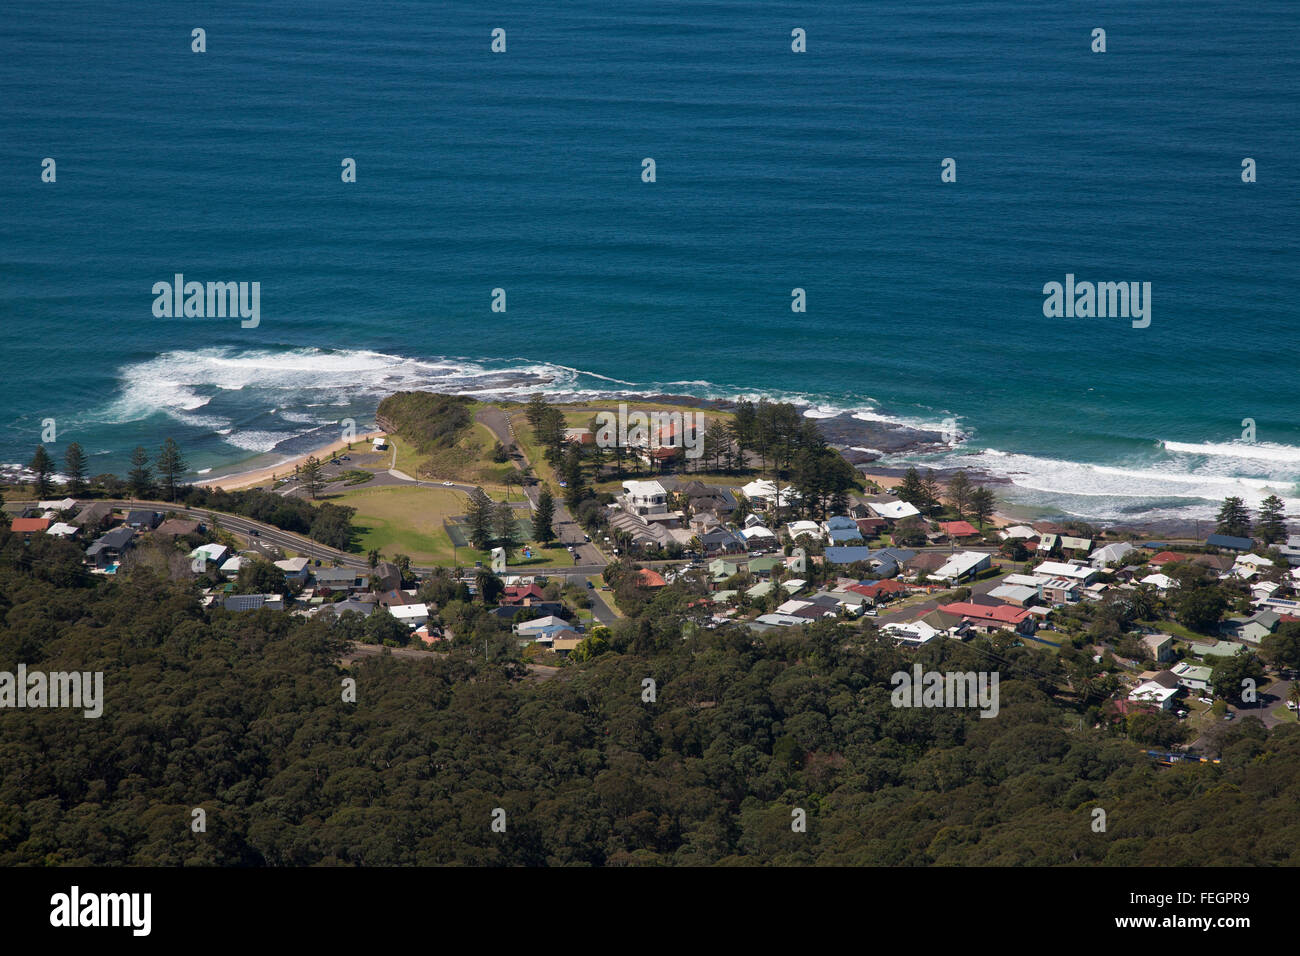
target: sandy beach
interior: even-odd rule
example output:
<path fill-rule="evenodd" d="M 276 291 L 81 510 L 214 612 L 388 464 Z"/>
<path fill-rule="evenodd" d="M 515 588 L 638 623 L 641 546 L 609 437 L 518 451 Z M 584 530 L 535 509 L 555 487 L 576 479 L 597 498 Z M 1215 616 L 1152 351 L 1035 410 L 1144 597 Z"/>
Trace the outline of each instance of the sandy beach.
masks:
<path fill-rule="evenodd" d="M 200 487 L 215 488 L 230 491 L 249 488 L 272 481 L 274 477 L 293 473 L 294 467 L 313 455 L 322 460 L 327 459 L 337 452 L 347 450 L 350 442 L 344 440 L 339 440 L 270 467 L 217 477 L 194 483 Z M 386 435 L 384 431 L 374 431 L 356 436 L 351 443 L 355 450 L 356 446 L 368 444 L 373 438 Z"/>

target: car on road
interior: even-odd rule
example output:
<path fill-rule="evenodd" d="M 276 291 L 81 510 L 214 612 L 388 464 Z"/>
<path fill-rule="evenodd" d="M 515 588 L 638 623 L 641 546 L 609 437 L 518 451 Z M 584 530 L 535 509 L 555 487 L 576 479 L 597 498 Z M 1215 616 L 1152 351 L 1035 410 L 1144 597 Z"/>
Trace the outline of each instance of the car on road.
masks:
<path fill-rule="evenodd" d="M 340 456 L 340 460 L 345 461 L 351 461 L 350 456 L 346 455 L 342 455 L 344 456 Z"/>
<path fill-rule="evenodd" d="M 589 534 L 584 534 L 583 538 L 585 543 L 589 543 L 591 542 L 591 538 Z"/>
<path fill-rule="evenodd" d="M 594 589 L 594 585 L 592 581 L 588 581 L 587 580 L 586 585 L 588 589 Z"/>
<path fill-rule="evenodd" d="M 1295 701 L 1288 700 L 1286 703 L 1286 707 L 1291 710 L 1298 710 L 1297 705 Z"/>
<path fill-rule="evenodd" d="M 445 486 L 454 486 L 454 482 L 450 480 L 446 480 L 441 483 Z"/>
<path fill-rule="evenodd" d="M 864 616 L 874 617 L 878 615 L 878 610 L 874 609 L 867 609 L 862 612 Z"/>

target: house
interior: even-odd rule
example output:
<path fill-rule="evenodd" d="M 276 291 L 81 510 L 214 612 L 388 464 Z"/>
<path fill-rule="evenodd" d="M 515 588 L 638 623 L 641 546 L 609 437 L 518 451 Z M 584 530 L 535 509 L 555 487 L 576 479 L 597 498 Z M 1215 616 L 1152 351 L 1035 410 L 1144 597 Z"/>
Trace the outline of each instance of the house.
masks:
<path fill-rule="evenodd" d="M 1239 566 L 1245 566 L 1257 571 L 1263 568 L 1273 567 L 1274 563 L 1272 560 L 1252 553 L 1238 555 L 1235 560 L 1234 565 Z"/>
<path fill-rule="evenodd" d="M 1150 659 L 1160 662 L 1169 661 L 1173 656 L 1173 648 L 1174 640 L 1171 635 L 1163 634 L 1143 635 L 1140 641 Z"/>
<path fill-rule="evenodd" d="M 1223 633 L 1242 641 L 1254 644 L 1260 643 L 1264 637 L 1273 632 L 1280 622 L 1280 615 L 1275 612 L 1267 610 L 1261 610 L 1248 617 L 1234 617 L 1224 622 L 1222 626 Z"/>
<path fill-rule="evenodd" d="M 513 630 L 519 637 L 528 637 L 534 639 L 542 635 L 551 635 L 558 631 L 567 629 L 571 626 L 563 619 L 553 615 L 513 625 Z"/>
<path fill-rule="evenodd" d="M 901 645 L 913 647 L 919 647 L 946 632 L 926 623 L 924 619 L 906 623 L 889 623 L 882 626 L 881 631 Z"/>
<path fill-rule="evenodd" d="M 132 510 L 127 513 L 124 524 L 136 531 L 153 531 L 162 520 L 162 516 L 158 512 L 146 510 Z"/>
<path fill-rule="evenodd" d="M 595 442 L 595 436 L 591 429 L 583 427 L 569 428 L 564 429 L 563 437 L 565 442 L 581 445 L 593 445 Z"/>
<path fill-rule="evenodd" d="M 1179 585 L 1177 581 L 1162 573 L 1153 573 L 1139 580 L 1140 584 L 1147 585 L 1155 588 L 1162 597 L 1166 595 L 1170 590 L 1178 587 Z"/>
<path fill-rule="evenodd" d="M 1137 550 L 1130 542 L 1119 542 L 1109 544 L 1095 550 L 1089 555 L 1089 559 L 1093 566 L 1100 569 L 1124 560 L 1127 555 Z"/>
<path fill-rule="evenodd" d="M 212 543 L 197 547 L 188 555 L 193 562 L 201 558 L 205 563 L 215 563 L 219 565 L 224 561 L 229 549 L 224 545 Z"/>
<path fill-rule="evenodd" d="M 939 525 L 940 531 L 945 535 L 951 539 L 956 539 L 981 536 L 981 532 L 968 522 L 960 521 L 940 522 Z"/>
<path fill-rule="evenodd" d="M 1001 529 L 997 534 L 1003 541 L 1012 539 L 1027 540 L 1039 537 L 1038 532 L 1031 527 L 1026 525 L 1016 525 Z"/>
<path fill-rule="evenodd" d="M 86 506 L 69 522 L 83 528 L 97 525 L 111 518 L 113 511 L 112 506 L 105 502 L 96 501 Z"/>
<path fill-rule="evenodd" d="M 85 559 L 97 568 L 104 569 L 116 564 L 124 553 L 133 545 L 134 533 L 129 527 L 118 527 L 102 535 L 88 547 L 85 553 Z"/>
<path fill-rule="evenodd" d="M 1206 539 L 1205 546 L 1227 550 L 1232 550 L 1244 552 L 1248 552 L 1255 546 L 1252 538 L 1217 534 L 1210 534 Z"/>
<path fill-rule="evenodd" d="M 955 602 L 940 606 L 937 610 L 945 614 L 960 618 L 975 628 L 990 631 L 1003 629 L 1032 634 L 1035 625 L 1027 609 L 1004 604 L 992 606 L 967 602 Z"/>
<path fill-rule="evenodd" d="M 836 545 L 862 540 L 862 535 L 855 520 L 847 515 L 829 517 L 820 527 L 829 542 Z"/>
<path fill-rule="evenodd" d="M 368 617 L 377 609 L 377 605 L 372 602 L 348 599 L 332 604 L 328 604 L 323 607 L 320 613 L 322 616 L 331 615 L 336 619 L 344 613 L 350 611 L 360 614 L 364 617 Z"/>
<path fill-rule="evenodd" d="M 797 541 L 800 536 L 805 536 L 815 541 L 822 540 L 822 527 L 815 522 L 807 520 L 799 520 L 788 524 L 785 529 L 792 541 Z"/>
<path fill-rule="evenodd" d="M 59 500 L 40 501 L 37 506 L 42 512 L 51 511 L 60 513 L 70 511 L 77 506 L 77 501 L 69 497 Z"/>
<path fill-rule="evenodd" d="M 769 550 L 778 547 L 779 543 L 775 535 L 767 528 L 760 524 L 743 528 L 738 533 L 745 539 L 748 549 L 753 550 Z"/>
<path fill-rule="evenodd" d="M 870 500 L 866 504 L 874 516 L 890 522 L 895 522 L 906 518 L 920 515 L 920 511 L 909 503 L 895 499 Z"/>
<path fill-rule="evenodd" d="M 247 559 L 243 556 L 237 554 L 230 557 L 219 566 L 219 572 L 228 577 L 237 576 L 240 570 Z"/>
<path fill-rule="evenodd" d="M 883 519 L 875 517 L 855 517 L 854 520 L 858 528 L 860 533 L 864 539 L 870 539 L 879 536 L 884 533 L 888 526 L 888 522 Z"/>
<path fill-rule="evenodd" d="M 698 535 L 722 526 L 722 522 L 716 512 L 709 511 L 695 512 L 689 519 L 688 526 L 692 534 Z"/>
<path fill-rule="evenodd" d="M 1129 694 L 1127 699 L 1132 703 L 1149 705 L 1157 707 L 1161 710 L 1168 711 L 1173 709 L 1174 698 L 1180 690 L 1176 687 L 1167 687 L 1155 680 L 1149 680 L 1140 684 Z"/>
<path fill-rule="evenodd" d="M 523 612 L 526 620 L 533 620 L 547 616 L 558 616 L 564 609 L 563 602 L 542 601 L 524 605 L 503 605 L 489 609 L 487 613 L 503 621 L 512 622 L 516 616 Z"/>
<path fill-rule="evenodd" d="M 274 594 L 250 594 L 246 595 L 230 595 L 224 599 L 223 606 L 227 611 L 240 612 L 263 609 L 270 610 L 284 610 L 284 600 L 282 596 Z"/>
<path fill-rule="evenodd" d="M 629 513 L 640 516 L 667 513 L 667 490 L 657 481 L 652 480 L 648 481 L 628 480 L 622 483 L 623 492 L 622 501 L 624 507 Z"/>
<path fill-rule="evenodd" d="M 938 551 L 918 552 L 904 563 L 905 570 L 910 574 L 918 574 L 922 571 L 931 574 L 948 563 L 949 555 Z"/>
<path fill-rule="evenodd" d="M 1262 602 L 1272 597 L 1281 587 L 1278 583 L 1270 581 L 1260 581 L 1251 585 L 1252 599 L 1257 602 Z"/>
<path fill-rule="evenodd" d="M 46 529 L 46 533 L 52 536 L 66 539 L 74 537 L 80 533 L 81 529 L 71 524 L 60 522 L 56 522 Z"/>
<path fill-rule="evenodd" d="M 1083 595 L 1083 588 L 1078 581 L 1059 577 L 1043 577 L 1038 579 L 1042 599 L 1052 605 L 1077 603 Z"/>
<path fill-rule="evenodd" d="M 1300 535 L 1292 535 L 1287 538 L 1286 544 L 1277 546 L 1280 552 L 1287 561 L 1289 565 L 1300 566 Z"/>
<path fill-rule="evenodd" d="M 869 599 L 874 603 L 882 603 L 907 593 L 909 588 L 897 580 L 889 579 L 868 582 L 848 586 L 847 590 L 858 593 Z"/>
<path fill-rule="evenodd" d="M 363 587 L 359 570 L 342 567 L 322 567 L 314 569 L 314 576 L 317 588 L 326 592 L 341 591 L 357 591 Z"/>
<path fill-rule="evenodd" d="M 567 656 L 573 652 L 581 643 L 583 638 L 579 633 L 570 631 L 566 633 L 562 636 L 558 634 L 553 637 L 551 643 L 551 650 L 561 656 Z"/>
<path fill-rule="evenodd" d="M 1039 577 L 1050 578 L 1066 578 L 1076 583 L 1081 587 L 1089 584 L 1096 580 L 1101 574 L 1100 570 L 1096 568 L 1069 563 L 1053 561 L 1044 561 L 1034 569 L 1034 574 Z"/>
<path fill-rule="evenodd" d="M 992 566 L 991 558 L 989 554 L 971 551 L 950 555 L 947 562 L 931 574 L 932 578 L 950 583 L 960 582 L 964 578 L 972 578 L 982 571 L 988 569 Z"/>
<path fill-rule="evenodd" d="M 1194 665 L 1187 662 L 1180 662 L 1171 669 L 1172 673 L 1178 678 L 1179 685 L 1190 690 L 1205 691 L 1209 689 L 1212 672 L 1212 667 Z"/>
<path fill-rule="evenodd" d="M 547 600 L 543 588 L 535 582 L 530 582 L 525 585 L 507 585 L 504 590 L 499 602 L 501 606 L 527 606 Z"/>
<path fill-rule="evenodd" d="M 13 518 L 10 524 L 10 530 L 14 533 L 27 535 L 46 532 L 52 524 L 51 520 L 46 518 L 23 518 Z"/>
<path fill-rule="evenodd" d="M 1247 652 L 1247 648 L 1242 644 L 1227 642 L 1220 642 L 1215 644 L 1203 643 L 1193 643 L 1189 645 L 1189 651 L 1194 655 L 1200 658 L 1217 660 L 1222 658 L 1234 656 Z"/>
<path fill-rule="evenodd" d="M 191 519 L 177 518 L 170 518 L 157 525 L 154 529 L 154 533 L 159 536 L 170 537 L 186 536 L 192 534 L 198 533 L 202 527 L 199 521 Z"/>
<path fill-rule="evenodd" d="M 649 568 L 642 568 L 637 573 L 638 578 L 637 583 L 642 587 L 654 589 L 665 587 L 667 583 L 666 579 L 659 573 Z"/>
<path fill-rule="evenodd" d="M 401 571 L 395 563 L 380 560 L 371 572 L 372 586 L 375 591 L 380 592 L 401 589 L 402 579 Z"/>
<path fill-rule="evenodd" d="M 1022 607 L 1042 600 L 1041 583 L 1032 586 L 1028 585 L 1004 584 L 988 592 L 989 597 L 994 598 L 1000 601 Z"/>
<path fill-rule="evenodd" d="M 747 543 L 743 537 L 725 528 L 719 528 L 698 536 L 701 548 L 705 556 L 710 556 L 718 554 L 733 554 L 746 553 L 748 549 Z"/>
<path fill-rule="evenodd" d="M 429 609 L 426 603 L 413 603 L 411 604 L 389 604 L 388 611 L 395 619 L 408 626 L 414 628 L 422 626 L 427 623 L 429 616 Z"/>
<path fill-rule="evenodd" d="M 785 507 L 798 500 L 798 494 L 793 488 L 789 487 L 778 489 L 774 482 L 764 479 L 758 479 L 748 483 L 740 489 L 741 493 L 753 506 L 761 508 Z"/>
<path fill-rule="evenodd" d="M 869 561 L 875 553 L 871 548 L 864 546 L 834 546 L 826 548 L 824 553 L 825 561 L 830 564 L 850 564 Z"/>
<path fill-rule="evenodd" d="M 277 568 L 284 572 L 286 580 L 292 583 L 299 584 L 305 583 L 309 574 L 309 560 L 303 556 L 274 562 Z"/>
<path fill-rule="evenodd" d="M 1152 566 L 1157 567 L 1162 567 L 1168 564 L 1187 561 L 1193 558 L 1193 555 L 1165 550 L 1152 556 L 1147 563 Z"/>

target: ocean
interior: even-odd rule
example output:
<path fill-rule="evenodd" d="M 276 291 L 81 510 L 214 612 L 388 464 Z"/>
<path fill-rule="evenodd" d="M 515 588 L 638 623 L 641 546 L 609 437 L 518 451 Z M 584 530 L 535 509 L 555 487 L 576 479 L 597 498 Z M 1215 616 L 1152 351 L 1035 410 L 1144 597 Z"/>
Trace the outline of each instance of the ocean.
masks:
<path fill-rule="evenodd" d="M 55 459 L 75 439 L 92 455 L 92 471 L 123 471 L 131 448 L 175 437 L 197 474 L 214 474 L 278 460 L 338 436 L 343 418 L 367 425 L 380 397 L 402 387 L 499 397 L 676 394 L 796 400 L 811 414 L 957 431 L 949 448 L 884 454 L 879 464 L 968 465 L 1000 480 L 997 493 L 1024 513 L 1110 520 L 1206 517 L 1228 493 L 1256 503 L 1275 490 L 1300 514 L 1300 355 L 1296 193 L 1286 163 L 1300 153 L 1300 67 L 1294 6 L 1277 0 L 1254 3 L 769 2 L 355 3 L 67 3 L 9 8 L 0 27 L 0 308 L 4 329 L 0 463 L 25 463 L 53 419 Z M 153 287 L 180 272 L 187 280 L 261 283 L 259 324 L 244 329 L 238 318 L 155 317 Z M 1149 327 L 1118 317 L 1045 317 L 1043 287 L 1077 281 L 1151 283 Z M 1092 53 L 1094 27 L 1106 30 L 1106 53 Z M 791 52 L 794 29 L 806 31 L 807 53 Z M 43 158 L 56 160 L 56 182 L 42 182 Z M 192 29 L 205 30 L 206 52 L 192 53 Z M 341 181 L 343 159 L 356 160 L 356 182 Z M 1243 159 L 1255 160 L 1258 181 L 1242 182 Z M 956 160 L 956 182 L 940 181 L 945 158 Z M 506 52 L 491 52 L 493 29 L 505 30 Z M 806 312 L 792 312 L 792 289 L 805 290 Z M 506 311 L 492 311 L 493 289 L 505 289 Z M 642 181 L 643 158 L 655 160 L 655 182 Z"/>

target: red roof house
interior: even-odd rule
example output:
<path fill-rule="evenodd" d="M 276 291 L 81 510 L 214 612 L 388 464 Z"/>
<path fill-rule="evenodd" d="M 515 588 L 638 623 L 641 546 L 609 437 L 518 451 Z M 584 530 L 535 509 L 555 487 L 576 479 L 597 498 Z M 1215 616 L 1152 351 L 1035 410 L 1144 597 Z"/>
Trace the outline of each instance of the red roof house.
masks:
<path fill-rule="evenodd" d="M 11 530 L 16 533 L 24 533 L 43 532 L 47 530 L 51 523 L 50 519 L 42 518 L 13 518 L 11 524 Z"/>
<path fill-rule="evenodd" d="M 950 537 L 957 538 L 975 536 L 981 534 L 976 528 L 966 521 L 959 520 L 948 522 L 940 522 L 939 526 L 942 532 Z"/>

